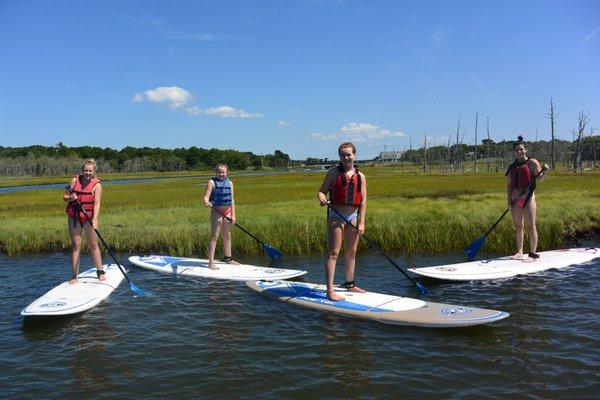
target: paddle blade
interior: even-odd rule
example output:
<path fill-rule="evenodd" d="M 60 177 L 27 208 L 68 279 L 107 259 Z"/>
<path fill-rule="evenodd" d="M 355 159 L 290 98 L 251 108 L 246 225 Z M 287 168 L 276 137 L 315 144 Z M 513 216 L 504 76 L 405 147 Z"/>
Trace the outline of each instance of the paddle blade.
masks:
<path fill-rule="evenodd" d="M 465 248 L 464 250 L 467 255 L 470 259 L 473 259 L 477 254 L 483 245 L 487 237 L 483 236 L 482 236 Z"/>
<path fill-rule="evenodd" d="M 415 282 L 417 288 L 421 294 L 425 294 L 429 293 L 429 290 L 419 283 L 417 282 Z"/>
<path fill-rule="evenodd" d="M 138 287 L 132 282 L 130 280 L 129 284 L 131 291 L 135 294 L 139 296 L 143 296 L 149 294 L 147 293 Z"/>
<path fill-rule="evenodd" d="M 284 254 L 277 249 L 273 247 L 266 243 L 265 242 L 262 246 L 263 249 L 272 260 L 276 260 L 282 257 Z"/>

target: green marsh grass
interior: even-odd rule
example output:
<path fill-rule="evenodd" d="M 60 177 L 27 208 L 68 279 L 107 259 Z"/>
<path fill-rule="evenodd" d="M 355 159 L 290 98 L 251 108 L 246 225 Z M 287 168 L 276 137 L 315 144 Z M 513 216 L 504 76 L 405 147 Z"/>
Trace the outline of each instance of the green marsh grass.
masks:
<path fill-rule="evenodd" d="M 491 173 L 438 175 L 428 174 L 402 173 L 391 167 L 363 168 L 368 184 L 368 198 L 366 234 L 391 254 L 406 253 L 459 251 L 487 231 L 506 208 L 506 182 L 503 174 Z M 188 177 L 184 178 L 125 185 L 105 185 L 100 222 L 100 232 L 117 251 L 139 254 L 160 252 L 174 255 L 204 257 L 210 233 L 209 211 L 201 204 L 207 178 Z M 326 209 L 318 205 L 315 197 L 325 173 L 306 172 L 263 175 L 234 175 L 238 223 L 261 239 L 287 254 L 324 253 L 326 248 Z M 600 173 L 577 175 L 561 172 L 540 183 L 537 191 L 540 250 L 563 246 L 578 235 L 600 231 Z M 10 255 L 68 250 L 70 246 L 61 189 L 0 194 L 0 246 L 3 252 Z M 514 250 L 514 231 L 508 214 L 487 240 L 484 249 L 495 253 L 509 253 Z M 234 255 L 260 253 L 260 246 L 243 232 L 234 228 Z M 366 241 L 361 241 L 361 248 L 367 247 Z"/>

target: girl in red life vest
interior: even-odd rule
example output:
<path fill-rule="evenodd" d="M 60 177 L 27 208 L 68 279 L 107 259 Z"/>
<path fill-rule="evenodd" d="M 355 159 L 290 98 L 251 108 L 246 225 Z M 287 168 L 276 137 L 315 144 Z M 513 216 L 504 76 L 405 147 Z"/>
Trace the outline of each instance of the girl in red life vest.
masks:
<path fill-rule="evenodd" d="M 209 244 L 208 253 L 209 260 L 208 267 L 211 269 L 219 269 L 215 264 L 215 255 L 218 238 L 222 226 L 223 229 L 223 243 L 225 256 L 223 260 L 229 264 L 240 265 L 232 259 L 232 250 L 231 229 L 236 220 L 233 183 L 228 177 L 228 166 L 225 164 L 218 164 L 215 168 L 216 176 L 208 181 L 204 197 L 204 203 L 206 207 L 211 207 L 211 239 Z"/>
<path fill-rule="evenodd" d="M 99 179 L 95 177 L 96 171 L 96 164 L 93 158 L 85 161 L 82 167 L 82 174 L 73 178 L 69 183 L 72 193 L 68 189 L 63 196 L 63 200 L 68 203 L 66 210 L 68 217 L 68 228 L 72 243 L 71 253 L 72 263 L 72 276 L 69 283 L 74 285 L 77 281 L 77 276 L 79 271 L 80 259 L 80 251 L 82 239 L 82 233 L 85 229 L 89 249 L 91 254 L 93 263 L 97 270 L 97 276 L 100 281 L 105 281 L 106 279 L 102 264 L 100 250 L 98 244 L 97 236 L 94 230 L 98 228 L 98 220 L 100 211 L 102 191 L 102 186 Z M 77 201 L 83 207 L 90 219 L 93 227 L 89 224 L 85 215 L 78 206 Z"/>
<path fill-rule="evenodd" d="M 340 162 L 337 168 L 330 168 L 318 193 L 319 202 L 321 206 L 329 205 L 344 217 L 345 221 L 330 208 L 328 215 L 328 255 L 326 261 L 326 272 L 327 296 L 330 300 L 337 301 L 345 299 L 334 291 L 334 277 L 337 260 L 343 243 L 345 254 L 345 267 L 346 281 L 343 286 L 349 291 L 363 293 L 364 290 L 355 285 L 355 259 L 359 236 L 365 232 L 365 219 L 367 200 L 367 183 L 364 174 L 355 167 L 356 149 L 353 143 L 345 142 L 339 146 L 338 151 Z M 347 222 L 354 224 L 358 230 L 346 226 Z M 332 195 L 328 201 L 327 195 L 328 191 Z"/>
<path fill-rule="evenodd" d="M 508 197 L 508 207 L 510 208 L 516 232 L 517 253 L 512 256 L 515 259 L 521 259 L 525 262 L 531 262 L 540 257 L 536 252 L 538 241 L 538 236 L 536 226 L 536 215 L 537 207 L 534 190 L 536 180 L 544 181 L 546 177 L 546 173 L 549 168 L 545 163 L 542 168 L 536 159 L 527 156 L 527 150 L 523 137 L 519 135 L 514 147 L 516 158 L 509 166 L 505 175 L 508 177 L 507 193 Z M 524 222 L 526 223 L 529 232 L 530 250 L 527 258 L 523 253 L 524 231 Z"/>

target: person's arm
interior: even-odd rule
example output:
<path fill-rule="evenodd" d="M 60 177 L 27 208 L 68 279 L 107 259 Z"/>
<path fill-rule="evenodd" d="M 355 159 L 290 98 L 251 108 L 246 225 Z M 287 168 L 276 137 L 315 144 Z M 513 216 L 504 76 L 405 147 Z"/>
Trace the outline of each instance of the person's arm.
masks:
<path fill-rule="evenodd" d="M 231 195 L 231 223 L 234 224 L 235 224 L 236 218 L 235 203 L 234 198 L 234 186 L 232 181 L 230 181 Z"/>
<path fill-rule="evenodd" d="M 365 230 L 365 223 L 367 203 L 367 183 L 365 175 L 361 172 L 359 172 L 360 177 L 361 181 L 361 194 L 362 200 L 358 208 L 358 226 L 357 226 L 359 234 L 363 234 Z"/>
<path fill-rule="evenodd" d="M 206 207 L 212 207 L 212 205 L 210 201 L 210 196 L 215 186 L 213 181 L 212 179 L 208 181 L 206 189 L 203 200 Z"/>
<path fill-rule="evenodd" d="M 102 191 L 103 191 L 101 183 L 98 183 L 95 187 L 94 191 L 95 195 L 94 205 L 93 212 L 93 217 L 92 224 L 94 229 L 97 229 L 99 225 L 98 223 L 101 204 Z"/>
<path fill-rule="evenodd" d="M 547 171 L 549 170 L 549 166 L 546 164 L 543 165 L 543 168 L 540 164 L 538 160 L 533 159 L 533 171 L 534 175 L 537 175 L 537 180 L 542 181 L 546 180 Z"/>
<path fill-rule="evenodd" d="M 326 206 L 329 202 L 327 198 L 327 193 L 332 185 L 336 174 L 335 167 L 332 167 L 327 173 L 325 177 L 321 187 L 318 193 L 318 199 L 321 206 Z"/>

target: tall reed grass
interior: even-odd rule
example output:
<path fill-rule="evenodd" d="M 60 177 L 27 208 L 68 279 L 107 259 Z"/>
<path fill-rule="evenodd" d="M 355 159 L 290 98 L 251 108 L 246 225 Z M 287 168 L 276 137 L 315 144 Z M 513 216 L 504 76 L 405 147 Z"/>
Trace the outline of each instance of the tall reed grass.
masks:
<path fill-rule="evenodd" d="M 363 168 L 368 184 L 368 201 L 366 234 L 391 253 L 438 252 L 459 251 L 485 232 L 506 208 L 506 181 L 502 174 L 484 173 L 461 175 L 444 175 L 401 173 L 390 167 Z M 209 211 L 201 204 L 207 178 L 188 177 L 183 179 L 168 179 L 158 182 L 123 185 L 105 185 L 99 228 L 105 238 L 116 250 L 138 254 L 162 252 L 175 255 L 204 257 L 210 233 Z M 236 189 L 237 219 L 242 226 L 260 238 L 287 254 L 322 253 L 326 250 L 326 209 L 317 205 L 316 194 L 323 179 L 324 173 L 307 172 L 272 175 L 232 176 Z M 69 250 L 70 244 L 61 189 L 0 194 L 0 249 L 8 255 Z M 548 181 L 538 184 L 537 197 L 540 250 L 563 246 L 578 235 L 600 231 L 600 174 L 575 175 L 568 173 L 550 174 Z M 514 251 L 514 232 L 509 214 L 486 241 L 485 250 L 503 254 Z M 260 246 L 241 231 L 234 229 L 234 254 L 254 254 L 260 252 Z M 363 240 L 360 247 L 368 246 Z"/>

